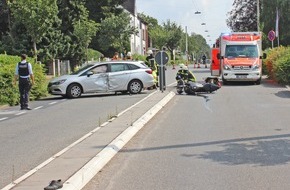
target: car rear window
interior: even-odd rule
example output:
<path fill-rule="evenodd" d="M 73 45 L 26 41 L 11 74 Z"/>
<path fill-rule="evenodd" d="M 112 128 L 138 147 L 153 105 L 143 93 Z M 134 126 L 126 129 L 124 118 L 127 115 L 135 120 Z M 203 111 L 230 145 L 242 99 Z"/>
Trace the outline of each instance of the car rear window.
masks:
<path fill-rule="evenodd" d="M 128 64 L 130 70 L 135 70 L 141 68 L 139 66 L 132 64 Z"/>
<path fill-rule="evenodd" d="M 144 62 L 140 62 L 140 64 L 146 68 L 148 67 Z"/>

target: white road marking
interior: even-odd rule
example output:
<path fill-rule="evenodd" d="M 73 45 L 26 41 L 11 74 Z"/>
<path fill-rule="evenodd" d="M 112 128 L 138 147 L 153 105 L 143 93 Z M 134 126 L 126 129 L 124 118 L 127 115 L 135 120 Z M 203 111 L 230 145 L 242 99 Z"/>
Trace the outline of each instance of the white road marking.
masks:
<path fill-rule="evenodd" d="M 49 105 L 52 105 L 58 103 L 56 102 L 53 102 L 49 103 Z"/>
<path fill-rule="evenodd" d="M 54 155 L 33 169 L 29 171 L 25 174 L 6 186 L 2 189 L 0 190 L 9 190 L 32 175 L 40 169 L 47 165 L 55 159 L 57 158 L 66 152 L 73 147 L 92 135 L 100 129 L 109 123 L 111 122 L 107 121 L 106 121 L 99 127 L 97 127 L 93 130 L 86 134 L 82 137 L 70 145 Z M 118 117 L 131 109 L 147 99 L 158 91 L 154 91 L 156 92 L 151 93 L 147 96 L 138 102 L 126 109 L 119 113 L 117 116 Z M 158 107 L 157 105 L 150 109 L 157 109 Z M 149 116 L 150 115 L 152 115 L 151 111 L 149 109 L 148 113 L 150 112 Z M 58 102 L 56 102 L 52 102 L 48 104 L 54 104 Z M 172 98 L 174 96 L 173 94 L 175 93 L 171 93 Z M 22 114 L 26 112 L 22 112 L 18 114 Z M 169 97 L 170 94 L 166 96 L 167 97 Z M 164 99 L 161 101 L 164 101 L 165 97 Z M 134 122 L 137 123 L 137 122 L 138 121 Z"/>
<path fill-rule="evenodd" d="M 0 190 L 9 190 L 32 175 L 40 169 L 47 165 L 55 159 L 63 154 L 73 147 L 81 142 L 92 135 L 100 129 L 109 123 L 111 123 L 108 121 L 106 122 L 105 122 L 99 127 L 97 127 L 93 130 L 86 134 L 82 137 L 67 147 L 62 150 L 45 161 L 33 169 L 29 171 L 25 174 L 3 188 Z M 147 96 L 141 100 L 130 107 L 119 113 L 117 116 L 118 117 L 131 109 L 137 105 L 144 101 L 151 96 L 157 92 L 159 91 L 154 91 L 156 92 L 151 93 Z M 48 104 L 54 104 L 58 102 L 56 102 L 52 102 Z M 24 111 L 23 113 L 25 113 Z"/>
<path fill-rule="evenodd" d="M 18 115 L 16 116 L 21 115 L 27 112 L 23 111 L 21 112 L 20 112 L 14 115 Z"/>
<path fill-rule="evenodd" d="M 0 122 L 1 121 L 8 119 L 8 117 L 3 117 L 5 118 L 0 118 Z"/>
<path fill-rule="evenodd" d="M 13 114 L 18 111 L 1 111 L 0 114 L 1 115 Z"/>
<path fill-rule="evenodd" d="M 37 110 L 43 107 L 44 106 L 41 106 L 34 108 L 34 110 Z"/>

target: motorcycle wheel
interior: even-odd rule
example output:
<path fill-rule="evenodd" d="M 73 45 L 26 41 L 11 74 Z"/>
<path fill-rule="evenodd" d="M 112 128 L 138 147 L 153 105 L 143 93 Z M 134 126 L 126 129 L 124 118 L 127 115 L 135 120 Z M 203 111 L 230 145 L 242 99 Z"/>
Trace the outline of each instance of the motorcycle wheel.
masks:
<path fill-rule="evenodd" d="M 180 94 L 184 93 L 183 92 L 183 90 L 181 89 L 177 89 L 177 93 Z"/>

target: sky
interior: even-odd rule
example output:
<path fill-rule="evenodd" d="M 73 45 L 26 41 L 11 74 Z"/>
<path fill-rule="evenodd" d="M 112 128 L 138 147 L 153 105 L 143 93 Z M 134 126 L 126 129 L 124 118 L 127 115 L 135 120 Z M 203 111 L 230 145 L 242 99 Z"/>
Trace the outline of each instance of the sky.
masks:
<path fill-rule="evenodd" d="M 187 33 L 189 34 L 194 33 L 202 35 L 210 46 L 215 43 L 215 41 L 222 32 L 230 32 L 230 29 L 226 26 L 227 13 L 233 9 L 232 5 L 235 0 L 136 0 L 136 8 L 138 13 L 143 13 L 158 20 L 160 25 L 168 20 L 176 23 L 182 27 L 186 32 L 185 28 L 187 28 Z M 201 14 L 195 14 L 198 10 Z M 206 25 L 202 25 L 203 22 Z"/>

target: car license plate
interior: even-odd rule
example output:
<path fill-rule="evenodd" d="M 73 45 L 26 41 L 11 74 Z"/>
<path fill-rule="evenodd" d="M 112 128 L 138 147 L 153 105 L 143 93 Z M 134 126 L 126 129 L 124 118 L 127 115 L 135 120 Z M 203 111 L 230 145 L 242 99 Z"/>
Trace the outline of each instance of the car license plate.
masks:
<path fill-rule="evenodd" d="M 236 78 L 239 79 L 244 79 L 248 77 L 245 75 L 236 75 Z"/>

